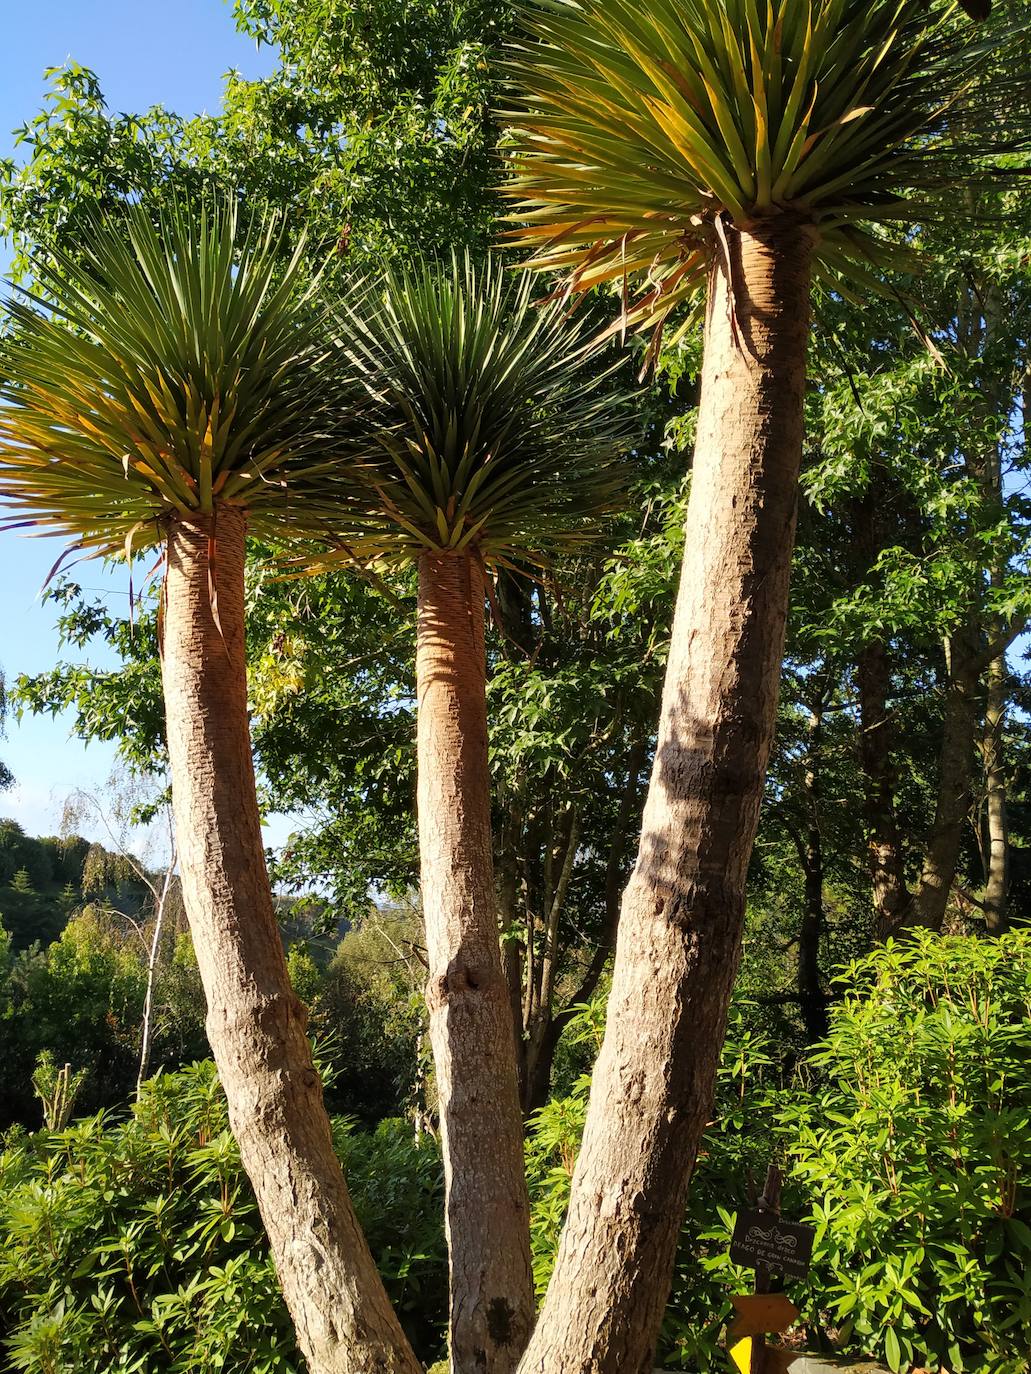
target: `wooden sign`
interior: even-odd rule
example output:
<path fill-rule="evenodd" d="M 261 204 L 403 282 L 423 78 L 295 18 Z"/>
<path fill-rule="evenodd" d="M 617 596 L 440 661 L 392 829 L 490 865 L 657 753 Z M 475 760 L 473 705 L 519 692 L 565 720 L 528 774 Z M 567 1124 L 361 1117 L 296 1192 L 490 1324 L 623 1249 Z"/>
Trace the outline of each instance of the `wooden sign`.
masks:
<path fill-rule="evenodd" d="M 736 1315 L 728 1328 L 727 1339 L 732 1346 L 743 1338 L 759 1335 L 783 1333 L 798 1320 L 800 1314 L 798 1308 L 782 1293 L 736 1295 L 731 1299 Z"/>
<path fill-rule="evenodd" d="M 801 1279 L 808 1275 L 815 1233 L 813 1228 L 783 1221 L 774 1213 L 767 1210 L 749 1209 L 738 1213 L 730 1248 L 730 1258 L 736 1263 L 758 1269 L 765 1269 L 789 1277 Z"/>

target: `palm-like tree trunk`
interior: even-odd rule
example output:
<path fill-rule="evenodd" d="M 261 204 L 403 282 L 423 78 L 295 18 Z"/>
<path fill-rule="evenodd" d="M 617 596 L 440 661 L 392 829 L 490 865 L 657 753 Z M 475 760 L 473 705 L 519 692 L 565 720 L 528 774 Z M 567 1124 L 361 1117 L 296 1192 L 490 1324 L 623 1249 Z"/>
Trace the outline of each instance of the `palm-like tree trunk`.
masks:
<path fill-rule="evenodd" d="M 168 534 L 163 653 L 163 677 L 176 828 L 183 894 L 208 1005 L 207 1032 L 228 1102 L 230 1121 L 262 1215 L 288 1307 L 312 1374 L 416 1374 L 420 1368 L 392 1311 L 357 1221 L 333 1147 L 320 1081 L 312 1061 L 303 1008 L 291 989 L 265 867 L 248 725 L 244 630 L 244 511 L 223 506 L 215 519 L 174 522 Z"/>
<path fill-rule="evenodd" d="M 446 1221 L 450 1258 L 452 1367 L 460 1374 L 505 1374 L 517 1366 L 534 1320 L 528 1213 L 512 1012 L 500 948 L 492 860 L 485 690 L 484 573 L 475 554 L 425 555 L 420 559 L 417 655 L 418 727 L 418 807 L 422 897 L 430 968 L 427 992 L 439 1098 L 446 1185 Z"/>
<path fill-rule="evenodd" d="M 711 272 L 699 425 L 682 573 L 653 768 L 637 863 L 624 897 L 605 1041 L 596 1067 L 585 1134 L 551 1288 L 522 1367 L 523 1374 L 643 1374 L 650 1366 L 668 1289 L 691 1168 L 711 1109 L 714 1080 L 740 948 L 746 877 L 775 722 L 800 465 L 808 326 L 811 241 L 806 231 L 787 226 L 748 233 L 727 227 L 729 265 L 721 252 Z"/>

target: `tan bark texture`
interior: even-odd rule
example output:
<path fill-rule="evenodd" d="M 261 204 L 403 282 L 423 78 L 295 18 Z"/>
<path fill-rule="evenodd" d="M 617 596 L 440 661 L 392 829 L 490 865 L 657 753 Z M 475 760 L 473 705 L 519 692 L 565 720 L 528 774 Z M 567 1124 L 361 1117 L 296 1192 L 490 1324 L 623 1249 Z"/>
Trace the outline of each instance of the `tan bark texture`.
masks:
<path fill-rule="evenodd" d="M 338 1161 L 306 1032 L 304 1009 L 291 989 L 265 867 L 248 725 L 244 630 L 244 511 L 224 506 L 213 519 L 173 523 L 168 534 L 162 669 L 178 848 L 183 895 L 207 1000 L 207 1032 L 229 1107 L 230 1123 L 255 1192 L 289 1310 L 311 1374 L 417 1374 L 420 1368 L 394 1315 L 357 1222 Z"/>
<path fill-rule="evenodd" d="M 551 1287 L 521 1369 L 523 1374 L 639 1374 L 650 1371 L 694 1159 L 711 1110 L 715 1075 L 740 950 L 745 882 L 774 728 L 796 510 L 808 334 L 811 243 L 807 230 L 786 224 L 749 233 L 727 227 L 728 252 L 717 251 L 711 275 L 699 420 L 684 558 L 654 762 L 636 866 L 624 895 L 605 1041 L 596 1067 L 584 1139 Z"/>
<path fill-rule="evenodd" d="M 534 1306 L 529 1246 L 529 1209 L 525 1177 L 512 1008 L 500 948 L 493 874 L 485 692 L 484 572 L 476 554 L 426 555 L 420 559 L 417 652 L 418 730 L 418 808 L 422 898 L 430 969 L 427 993 L 438 1090 L 446 1187 L 446 1217 L 451 1283 L 450 1338 L 452 1368 L 459 1374 L 506 1374 L 516 1368 L 532 1326 Z"/>

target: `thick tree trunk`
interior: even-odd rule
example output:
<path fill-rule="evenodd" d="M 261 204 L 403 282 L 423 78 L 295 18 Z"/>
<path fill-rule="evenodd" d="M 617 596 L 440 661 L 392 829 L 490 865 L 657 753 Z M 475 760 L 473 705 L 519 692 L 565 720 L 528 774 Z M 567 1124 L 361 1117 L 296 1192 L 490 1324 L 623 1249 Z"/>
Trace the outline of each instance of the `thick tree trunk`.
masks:
<path fill-rule="evenodd" d="M 258 1202 L 286 1300 L 311 1374 L 416 1374 L 420 1368 L 393 1313 L 354 1214 L 333 1145 L 320 1082 L 312 1062 L 303 1008 L 291 989 L 265 867 L 248 726 L 244 633 L 244 512 L 224 506 L 214 519 L 172 523 L 168 537 L 162 672 L 182 891 L 208 1005 L 207 1032 L 229 1107 L 230 1122 Z"/>
<path fill-rule="evenodd" d="M 700 413 L 683 565 L 653 768 L 637 863 L 624 897 L 605 1041 L 596 1067 L 584 1139 L 549 1295 L 522 1366 L 523 1374 L 640 1374 L 648 1372 L 666 1299 L 691 1169 L 711 1108 L 714 1081 L 740 949 L 746 877 L 774 729 L 794 529 L 803 422 L 811 245 L 806 231 L 784 225 L 751 233 L 727 229 L 733 292 L 721 251 L 711 273 Z"/>
<path fill-rule="evenodd" d="M 892 737 L 888 705 L 890 686 L 890 669 L 886 646 L 879 640 L 865 644 L 858 657 L 857 671 L 860 717 L 859 752 L 865 779 L 864 811 L 866 824 L 868 862 L 878 934 L 885 937 L 903 920 L 911 899 L 905 875 L 904 863 L 895 810 L 891 753 Z"/>
<path fill-rule="evenodd" d="M 1005 658 L 1003 654 L 993 660 L 989 666 L 983 747 L 986 795 L 986 857 L 985 892 L 983 905 L 986 927 L 990 935 L 1002 934 L 1008 927 L 1009 843 L 1006 784 L 1003 762 L 1003 731 L 1007 702 L 1007 672 Z"/>
<path fill-rule="evenodd" d="M 446 1223 L 450 1255 L 452 1368 L 459 1374 L 505 1374 L 517 1366 L 534 1320 L 528 1213 L 512 1014 L 499 943 L 492 861 L 485 691 L 483 567 L 473 555 L 426 555 L 420 559 L 417 655 L 418 725 L 418 811 L 423 901 L 430 969 L 427 996 L 436 1068 L 446 1180 Z"/>

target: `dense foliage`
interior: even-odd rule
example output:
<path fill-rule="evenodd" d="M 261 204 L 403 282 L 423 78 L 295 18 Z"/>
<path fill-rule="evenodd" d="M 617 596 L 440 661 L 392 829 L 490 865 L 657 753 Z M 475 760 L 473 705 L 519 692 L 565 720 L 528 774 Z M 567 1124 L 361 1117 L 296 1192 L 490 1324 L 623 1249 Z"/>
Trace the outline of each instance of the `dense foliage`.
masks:
<path fill-rule="evenodd" d="M 0 1160 L 0 1185 L 3 1243 L 0 1261 L 0 1308 L 12 1368 L 42 1374 L 125 1374 L 152 1370 L 250 1371 L 254 1374 L 296 1370 L 300 1363 L 254 1202 L 227 1124 L 224 1100 L 209 1062 L 152 1080 L 127 1121 L 90 1118 L 52 1136 L 14 1138 Z M 356 1134 L 346 1120 L 336 1121 L 336 1138 L 359 1214 L 393 1299 L 421 1350 L 431 1360 L 438 1352 L 447 1288 L 441 1217 L 442 1183 L 436 1147 L 427 1136 L 417 1144 L 405 1123 L 385 1121 L 371 1135 Z"/>
<path fill-rule="evenodd" d="M 787 1076 L 764 1012 L 748 1001 L 737 1004 L 723 1058 L 716 1111 L 695 1176 L 661 1348 L 665 1367 L 695 1371 L 723 1368 L 723 1332 L 732 1294 L 749 1290 L 752 1276 L 729 1263 L 727 1248 L 734 1215 L 772 1159 L 786 1167 L 785 1213 L 818 1229 L 812 1274 L 789 1290 L 801 1307 L 808 1340 L 883 1359 L 894 1369 L 927 1368 L 961 1374 L 1014 1374 L 1024 1369 L 1031 1332 L 1031 1094 L 1024 1069 L 1031 1046 L 1031 939 L 1021 933 L 991 944 L 959 937 L 892 944 L 847 969 L 848 994 L 834 1012 L 829 1038 Z M 128 1118 L 100 1115 L 53 1134 L 12 1134 L 0 1162 L 0 1305 L 13 1367 L 31 1374 L 172 1369 L 236 1373 L 300 1368 L 212 1067 L 200 1064 L 152 1080 Z M 395 1118 L 366 1130 L 339 1118 L 335 1136 L 363 1224 L 390 1292 L 426 1361 L 440 1353 L 446 1293 L 439 1155 L 432 1137 Z M 586 1106 L 582 1085 L 540 1111 L 532 1124 L 528 1148 L 536 1278 L 542 1292 L 550 1272 Z M 601 1004 L 583 1009 L 572 1030 L 590 1057 L 604 1020 Z"/>
<path fill-rule="evenodd" d="M 925 937 L 859 959 L 841 975 L 848 994 L 832 1013 L 829 1036 L 785 1078 L 768 1020 L 755 1004 L 738 1002 L 724 1052 L 714 1119 L 695 1173 L 661 1348 L 663 1365 L 691 1370 L 724 1368 L 723 1332 L 732 1294 L 750 1291 L 752 1276 L 731 1263 L 727 1251 L 736 1208 L 749 1199 L 771 1161 L 785 1167 L 784 1215 L 816 1226 L 813 1268 L 807 1281 L 788 1290 L 802 1311 L 806 1342 L 883 1359 L 891 1369 L 1010 1372 L 1025 1370 L 1031 1335 L 1031 1090 L 1025 1069 L 1031 1045 L 1031 939 L 1020 933 L 990 945 L 965 937 Z M 535 1187 L 535 1250 L 538 1285 L 542 1292 L 550 1270 L 585 1108 L 583 1091 L 549 1105 L 538 1117 L 529 1159 Z"/>
<path fill-rule="evenodd" d="M 101 902 L 128 915 L 138 915 L 147 902 L 148 890 L 130 863 L 123 856 L 76 835 L 35 838 L 27 835 L 15 820 L 8 818 L 0 820 L 0 917 L 16 951 L 36 943 L 45 946 L 58 937 L 73 910 L 87 902 Z"/>

